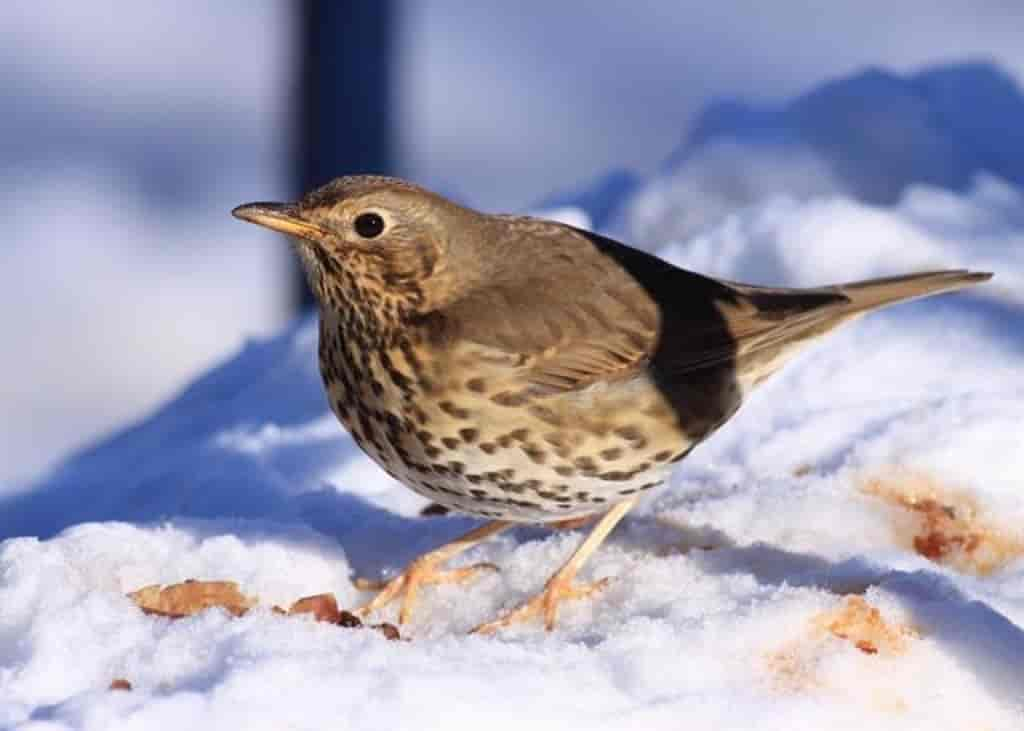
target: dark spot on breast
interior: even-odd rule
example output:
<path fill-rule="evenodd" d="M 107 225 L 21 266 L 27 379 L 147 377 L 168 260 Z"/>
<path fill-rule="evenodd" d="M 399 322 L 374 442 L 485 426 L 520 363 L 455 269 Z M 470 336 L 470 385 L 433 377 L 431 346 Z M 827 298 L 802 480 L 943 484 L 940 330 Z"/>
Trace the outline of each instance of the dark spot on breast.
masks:
<path fill-rule="evenodd" d="M 554 471 L 558 474 L 564 477 L 569 477 L 575 475 L 575 470 L 573 467 L 566 465 L 559 465 L 554 468 Z"/>
<path fill-rule="evenodd" d="M 374 395 L 379 398 L 383 395 L 383 386 L 381 382 L 374 378 L 371 382 L 371 388 Z"/>
<path fill-rule="evenodd" d="M 453 402 L 447 400 L 439 403 L 438 405 L 441 410 L 454 418 L 461 419 L 468 419 L 470 415 L 469 411 L 454 404 Z"/>
<path fill-rule="evenodd" d="M 499 405 L 507 407 L 516 407 L 524 405 L 527 401 L 527 397 L 520 393 L 506 391 L 497 394 L 491 397 L 491 401 Z"/>
<path fill-rule="evenodd" d="M 639 490 L 646 490 L 651 489 L 660 485 L 664 482 L 660 480 L 657 481 L 646 483 L 640 486 Z"/>
<path fill-rule="evenodd" d="M 531 443 L 527 443 L 520 448 L 529 459 L 536 464 L 545 464 L 548 454 L 537 445 Z"/>
<path fill-rule="evenodd" d="M 566 443 L 564 438 L 561 434 L 554 432 L 546 434 L 542 437 L 544 441 L 556 447 L 562 446 Z"/>
<path fill-rule="evenodd" d="M 397 435 L 405 431 L 405 426 L 403 421 L 395 414 L 391 412 L 387 412 L 386 419 L 388 430 L 393 434 Z"/>
<path fill-rule="evenodd" d="M 464 428 L 458 432 L 463 441 L 470 445 L 475 442 L 479 435 L 479 431 L 471 428 Z"/>
<path fill-rule="evenodd" d="M 546 406 L 540 405 L 533 405 L 529 407 L 529 413 L 536 418 L 552 426 L 558 427 L 563 425 L 563 421 L 553 410 Z"/>
<path fill-rule="evenodd" d="M 358 415 L 359 422 L 363 432 L 364 436 L 370 439 L 374 439 L 375 431 L 374 427 L 366 410 L 361 408 Z"/>
<path fill-rule="evenodd" d="M 451 437 L 445 437 L 441 439 L 442 444 L 448 449 L 453 450 L 457 448 L 459 444 L 459 440 Z"/>
<path fill-rule="evenodd" d="M 473 378 L 465 382 L 465 387 L 469 390 L 476 393 L 484 393 L 486 390 L 486 384 L 484 380 L 480 378 Z"/>
<path fill-rule="evenodd" d="M 436 459 L 441 455 L 441 451 L 439 448 L 432 446 L 426 446 L 424 449 L 424 453 L 431 459 Z"/>
<path fill-rule="evenodd" d="M 479 446 L 482 451 L 489 455 L 493 455 L 497 451 L 497 447 L 494 443 L 484 442 L 479 444 Z"/>
<path fill-rule="evenodd" d="M 428 431 L 424 430 L 418 430 L 415 435 L 418 440 L 423 444 L 427 444 L 434 440 L 434 434 Z"/>
<path fill-rule="evenodd" d="M 396 369 L 390 368 L 386 370 L 386 372 L 389 378 L 394 385 L 405 393 L 409 394 L 412 390 L 411 382 L 405 375 Z"/>
<path fill-rule="evenodd" d="M 600 452 L 600 456 L 603 460 L 612 461 L 619 459 L 623 456 L 623 450 L 619 448 L 609 448 Z"/>
<path fill-rule="evenodd" d="M 418 357 L 410 340 L 406 338 L 402 338 L 399 342 L 399 347 L 406 361 L 414 373 L 418 374 L 422 372 L 423 368 L 422 364 Z"/>
<path fill-rule="evenodd" d="M 453 472 L 460 475 L 464 473 L 466 468 L 464 463 L 457 461 L 448 461 L 448 468 Z"/>
<path fill-rule="evenodd" d="M 615 435 L 629 442 L 631 447 L 635 449 L 641 449 L 646 446 L 647 440 L 642 431 L 638 428 L 634 426 L 619 427 L 613 431 Z"/>
<path fill-rule="evenodd" d="M 589 457 L 582 456 L 575 459 L 574 463 L 576 467 L 585 473 L 590 472 L 594 472 L 598 469 L 595 461 Z"/>

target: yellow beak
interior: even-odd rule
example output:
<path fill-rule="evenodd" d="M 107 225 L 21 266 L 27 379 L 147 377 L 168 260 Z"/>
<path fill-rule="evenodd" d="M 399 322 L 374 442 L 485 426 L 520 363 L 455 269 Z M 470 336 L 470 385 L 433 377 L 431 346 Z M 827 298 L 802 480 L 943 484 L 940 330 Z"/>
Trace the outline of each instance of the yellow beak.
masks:
<path fill-rule="evenodd" d="M 299 214 L 296 205 L 290 204 L 267 202 L 255 202 L 238 206 L 232 210 L 232 215 L 239 219 L 257 224 L 282 233 L 314 241 L 319 241 L 326 237 L 329 233 L 322 228 L 302 218 Z"/>

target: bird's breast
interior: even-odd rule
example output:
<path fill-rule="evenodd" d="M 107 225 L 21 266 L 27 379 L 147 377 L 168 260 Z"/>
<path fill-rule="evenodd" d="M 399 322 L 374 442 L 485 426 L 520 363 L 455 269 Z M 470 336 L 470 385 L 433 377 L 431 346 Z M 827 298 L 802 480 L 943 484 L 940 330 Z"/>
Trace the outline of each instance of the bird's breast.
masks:
<path fill-rule="evenodd" d="M 601 512 L 616 502 L 663 484 L 674 462 L 682 458 L 695 443 L 675 423 L 656 388 L 644 379 L 592 387 L 580 392 L 540 395 L 525 390 L 499 365 L 442 358 L 423 345 L 403 340 L 386 349 L 361 349 L 334 334 L 321 334 L 321 368 L 331 407 L 358 445 L 394 478 L 429 499 L 456 510 L 490 518 L 544 522 Z"/>

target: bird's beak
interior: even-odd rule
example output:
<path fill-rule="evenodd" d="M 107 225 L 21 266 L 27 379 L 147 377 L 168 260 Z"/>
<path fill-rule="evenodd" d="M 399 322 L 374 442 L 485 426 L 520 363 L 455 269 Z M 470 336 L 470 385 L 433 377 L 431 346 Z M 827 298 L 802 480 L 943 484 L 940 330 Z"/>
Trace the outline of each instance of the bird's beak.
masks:
<path fill-rule="evenodd" d="M 282 233 L 313 241 L 319 241 L 327 236 L 327 232 L 321 227 L 302 218 L 295 204 L 290 204 L 267 202 L 256 202 L 240 205 L 232 210 L 232 215 L 239 219 L 257 224 Z"/>

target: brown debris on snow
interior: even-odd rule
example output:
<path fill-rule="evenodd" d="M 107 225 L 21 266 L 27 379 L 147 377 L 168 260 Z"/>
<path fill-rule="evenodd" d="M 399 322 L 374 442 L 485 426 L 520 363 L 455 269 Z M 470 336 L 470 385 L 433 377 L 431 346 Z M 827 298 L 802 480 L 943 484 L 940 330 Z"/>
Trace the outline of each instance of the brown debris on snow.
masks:
<path fill-rule="evenodd" d="M 864 654 L 899 654 L 907 651 L 908 639 L 919 637 L 918 633 L 911 628 L 886 622 L 878 609 L 859 596 L 848 597 L 841 606 L 834 610 L 818 615 L 814 620 L 816 625 L 833 636 L 848 641 Z"/>
<path fill-rule="evenodd" d="M 839 606 L 810 618 L 808 632 L 790 641 L 767 656 L 768 668 L 775 686 L 780 690 L 793 692 L 824 688 L 827 684 L 820 676 L 819 667 L 827 649 L 830 638 L 838 638 L 847 642 L 866 656 L 890 656 L 902 654 L 908 650 L 911 641 L 921 636 L 913 628 L 886 620 L 878 609 L 859 596 L 847 597 Z"/>
<path fill-rule="evenodd" d="M 396 626 L 390 623 L 385 622 L 380 624 L 372 625 L 371 628 L 379 632 L 387 639 L 391 641 L 401 640 L 402 638 L 398 629 Z"/>
<path fill-rule="evenodd" d="M 144 587 L 127 595 L 147 614 L 176 618 L 181 618 L 193 615 L 213 607 L 221 607 L 235 616 L 242 616 L 256 604 L 256 600 L 242 594 L 236 582 L 228 581 L 200 581 L 191 579 L 184 582 L 163 587 L 157 584 Z"/>
<path fill-rule="evenodd" d="M 326 622 L 349 628 L 358 628 L 366 626 L 355 614 L 345 610 L 339 610 L 336 599 L 333 594 L 328 593 L 301 598 L 295 602 L 288 611 L 287 615 L 306 614 L 312 614 L 317 621 Z M 389 623 L 382 623 L 367 626 L 381 634 L 388 640 L 402 640 L 401 634 L 397 627 Z"/>
<path fill-rule="evenodd" d="M 256 598 L 243 595 L 234 581 L 199 581 L 191 579 L 184 582 L 164 587 L 158 584 L 144 587 L 127 595 L 147 614 L 177 619 L 193 615 L 213 607 L 221 607 L 237 617 L 241 616 L 258 603 Z M 358 616 L 346 610 L 339 609 L 336 598 L 331 592 L 301 598 L 293 603 L 287 611 L 276 605 L 270 609 L 275 614 L 291 616 L 311 614 L 317 622 L 325 622 L 347 628 L 360 628 L 365 626 Z M 403 639 L 398 628 L 389 623 L 368 625 L 389 640 Z"/>
<path fill-rule="evenodd" d="M 792 476 L 800 478 L 808 475 L 813 472 L 813 466 L 807 463 L 803 463 L 793 468 L 791 472 Z"/>
<path fill-rule="evenodd" d="M 116 678 L 111 681 L 108 687 L 109 690 L 114 691 L 128 691 L 132 690 L 132 685 L 126 678 Z"/>
<path fill-rule="evenodd" d="M 925 474 L 909 472 L 895 472 L 890 475 L 867 480 L 861 488 L 864 493 L 881 499 L 906 511 L 894 519 L 894 528 L 899 539 L 920 555 L 961 572 L 985 576 L 997 570 L 1024 554 L 1024 539 L 999 526 L 985 516 L 972 496 L 965 491 L 952 488 Z"/>
<path fill-rule="evenodd" d="M 322 621 L 334 624 L 340 624 L 341 614 L 335 597 L 331 592 L 302 598 L 293 603 L 286 614 L 293 615 L 307 613 L 311 613 L 317 621 Z"/>
<path fill-rule="evenodd" d="M 798 692 L 816 689 L 822 687 L 822 682 L 817 673 L 817 659 L 818 645 L 810 644 L 806 639 L 802 638 L 788 643 L 767 655 L 766 661 L 771 683 L 776 690 L 786 692 Z"/>

